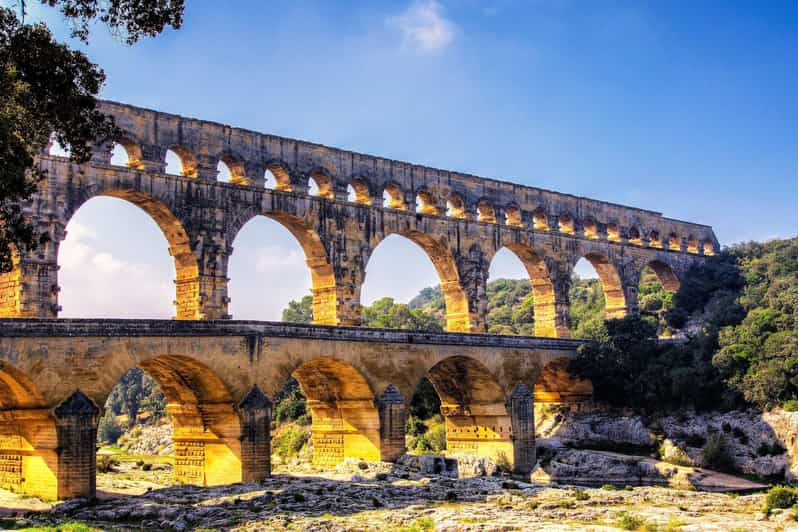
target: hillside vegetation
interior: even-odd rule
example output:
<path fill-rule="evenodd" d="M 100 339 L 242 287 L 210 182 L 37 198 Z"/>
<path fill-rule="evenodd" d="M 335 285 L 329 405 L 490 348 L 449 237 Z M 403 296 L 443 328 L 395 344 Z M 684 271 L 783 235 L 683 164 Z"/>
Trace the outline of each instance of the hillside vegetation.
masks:
<path fill-rule="evenodd" d="M 619 406 L 631 406 L 649 411 L 726 409 L 754 406 L 764 409 L 779 405 L 798 408 L 798 238 L 736 245 L 687 272 L 678 294 L 666 293 L 651 270 L 644 272 L 639 291 L 640 316 L 604 321 L 604 297 L 598 279 L 574 279 L 570 293 L 573 337 L 591 340 L 583 346 L 571 369 L 593 380 L 597 399 Z M 100 428 L 100 439 L 113 442 L 121 431 L 137 423 L 165 417 L 164 397 L 152 379 L 136 368 L 124 376 L 108 400 Z M 433 331 L 443 331 L 445 307 L 439 287 L 426 287 L 406 305 L 387 297 L 362 308 L 362 326 Z M 534 315 L 533 295 L 527 280 L 499 279 L 488 283 L 487 323 L 490 333 L 528 335 L 533 333 Z M 309 416 L 298 384 L 292 378 L 275 401 L 274 422 L 308 424 Z M 419 387 L 411 408 L 410 434 L 419 437 L 426 429 L 417 422 L 436 416 L 439 402 L 432 386 L 425 379 Z M 313 319 L 310 295 L 290 303 L 283 313 L 283 321 L 308 323 Z M 678 332 L 684 342 L 657 342 L 657 337 L 666 337 Z"/>

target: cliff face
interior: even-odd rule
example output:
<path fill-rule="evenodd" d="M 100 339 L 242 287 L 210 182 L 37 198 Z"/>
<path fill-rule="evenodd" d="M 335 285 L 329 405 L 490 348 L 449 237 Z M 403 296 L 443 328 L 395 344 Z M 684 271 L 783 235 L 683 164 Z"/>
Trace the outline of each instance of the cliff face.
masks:
<path fill-rule="evenodd" d="M 798 412 L 789 412 L 779 409 L 764 413 L 752 410 L 723 413 L 686 413 L 658 418 L 645 418 L 640 415 L 614 411 L 575 412 L 567 407 L 555 409 L 538 409 L 537 435 L 543 446 L 560 444 L 573 449 L 598 449 L 653 456 L 678 465 L 713 468 L 719 463 L 726 463 L 728 471 L 798 484 Z M 725 458 L 727 462 L 718 462 L 718 456 Z"/>

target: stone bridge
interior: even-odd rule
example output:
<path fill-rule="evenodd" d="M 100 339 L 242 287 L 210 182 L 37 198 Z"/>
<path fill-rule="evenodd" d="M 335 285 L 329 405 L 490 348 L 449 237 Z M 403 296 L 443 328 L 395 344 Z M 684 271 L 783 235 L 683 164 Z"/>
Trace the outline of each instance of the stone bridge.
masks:
<path fill-rule="evenodd" d="M 94 494 L 96 425 L 110 390 L 127 370 L 138 366 L 154 378 L 163 390 L 175 432 L 175 473 L 179 481 L 204 485 L 259 479 L 269 474 L 271 398 L 293 374 L 310 400 L 315 462 L 332 465 L 347 457 L 393 460 L 404 451 L 405 410 L 420 379 L 428 376 L 441 399 L 449 452 L 507 458 L 518 473 L 528 472 L 534 463 L 534 402 L 577 401 L 591 398 L 592 385 L 569 376 L 566 365 L 579 343 L 570 339 L 568 292 L 575 264 L 582 256 L 592 263 L 600 278 L 610 318 L 637 311 L 637 289 L 643 268 L 651 266 L 667 290 L 675 290 L 684 271 L 719 248 L 711 227 L 665 218 L 659 213 L 484 178 L 409 164 L 105 101 L 101 107 L 114 117 L 123 134 L 114 141 L 95 146 L 91 162 L 80 165 L 46 153 L 37 159 L 48 175 L 23 212 L 50 241 L 35 251 L 15 251 L 13 270 L 0 278 L 0 486 L 53 499 Z M 124 199 L 146 211 L 163 231 L 175 264 L 175 320 L 58 320 L 58 251 L 70 219 L 81 206 L 98 195 Z M 288 228 L 303 248 L 312 276 L 314 326 L 232 321 L 228 311 L 228 263 L 238 231 L 256 216 L 268 216 Z M 439 276 L 446 307 L 446 333 L 433 334 L 360 328 L 360 293 L 369 259 L 380 242 L 394 233 L 409 239 L 426 251 Z M 534 296 L 534 337 L 484 336 L 489 262 L 502 247 L 514 252 L 526 267 Z M 166 174 L 167 150 L 181 158 L 181 175 Z M 110 164 L 115 142 L 128 153 L 125 167 Z M 228 165 L 230 182 L 219 182 L 219 161 Z"/>
<path fill-rule="evenodd" d="M 487 278 L 491 260 L 502 247 L 514 252 L 526 267 L 533 289 L 535 336 L 569 337 L 569 288 L 574 265 L 582 256 L 591 262 L 601 278 L 608 315 L 615 317 L 637 310 L 637 291 L 641 270 L 650 265 L 668 290 L 678 288 L 679 276 L 692 264 L 719 248 L 711 227 L 666 218 L 658 213 L 490 179 L 415 165 L 105 101 L 101 109 L 113 116 L 124 134 L 116 140 L 128 155 L 127 166 L 111 165 L 112 142 L 95 147 L 91 163 L 77 166 L 65 158 L 42 155 L 38 160 L 49 176 L 24 212 L 51 241 L 37 251 L 17 254 L 14 272 L 0 276 L 0 317 L 55 317 L 58 313 L 58 248 L 72 214 L 93 197 L 108 196 L 125 199 L 145 210 L 162 229 L 176 266 L 175 297 L 176 319 L 228 319 L 228 263 L 238 231 L 251 219 L 265 215 L 284 225 L 299 241 L 311 270 L 314 323 L 329 325 L 359 325 L 360 293 L 370 256 L 383 239 L 395 233 L 412 240 L 427 253 L 439 276 L 446 307 L 446 330 L 458 332 L 483 332 L 485 328 Z M 182 176 L 166 174 L 166 151 L 176 152 L 182 163 Z M 219 182 L 217 167 L 222 160 L 230 170 L 230 182 Z M 267 175 L 274 180 L 274 189 L 264 188 Z M 312 181 L 316 195 L 309 194 Z"/>
<path fill-rule="evenodd" d="M 440 397 L 446 422 L 447 453 L 466 453 L 497 458 L 503 453 L 518 472 L 529 472 L 535 461 L 533 401 L 578 401 L 591 398 L 591 383 L 569 377 L 565 365 L 580 342 L 571 340 L 454 333 L 425 333 L 361 328 L 234 321 L 3 319 L 0 328 L 0 487 L 53 499 L 94 494 L 96 434 L 101 409 L 115 384 L 131 368 L 140 367 L 153 377 L 163 391 L 174 428 L 176 478 L 179 482 L 207 485 L 263 479 L 270 471 L 270 398 L 294 375 L 307 397 L 312 419 L 314 462 L 332 466 L 347 457 L 392 461 L 405 451 L 406 408 L 421 378 L 429 377 Z"/>

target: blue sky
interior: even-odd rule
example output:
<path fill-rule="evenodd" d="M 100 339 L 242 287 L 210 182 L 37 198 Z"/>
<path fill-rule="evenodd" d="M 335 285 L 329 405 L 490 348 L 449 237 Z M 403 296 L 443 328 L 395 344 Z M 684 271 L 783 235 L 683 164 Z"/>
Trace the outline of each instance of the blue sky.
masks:
<path fill-rule="evenodd" d="M 425 0 L 414 2 L 236 2 L 233 10 L 226 3 L 188 1 L 184 27 L 128 48 L 99 26 L 85 51 L 107 71 L 106 98 L 360 151 L 662 211 L 665 215 L 712 225 L 722 243 L 797 235 L 798 68 L 798 10 L 790 2 L 628 2 Z M 81 210 L 65 247 L 88 245 L 92 251 L 62 272 L 64 310 L 86 311 L 85 283 L 100 278 L 89 269 L 102 254 L 151 274 L 172 266 L 161 264 L 166 244 L 139 213 L 95 200 Z M 248 249 L 231 264 L 233 310 L 236 317 L 276 318 L 287 300 L 306 291 L 308 278 L 298 246 L 275 223 L 260 222 L 237 240 L 235 250 Z M 434 271 L 421 255 L 400 261 L 380 247 L 369 272 L 364 300 L 385 294 L 405 300 L 421 287 L 435 282 Z M 35 5 L 31 16 L 50 20 L 60 38 L 67 33 L 53 10 Z M 502 274 L 521 276 L 520 266 L 506 257 L 496 268 Z M 394 289 L 406 271 L 420 272 L 406 293 Z M 123 242 L 103 234 L 121 228 L 130 235 Z M 154 314 L 147 302 L 121 305 Z M 169 272 L 161 289 L 171 293 Z M 120 299 L 108 296 L 115 312 Z M 255 296 L 250 282 L 264 289 Z M 409 244 L 396 243 L 404 255 Z"/>

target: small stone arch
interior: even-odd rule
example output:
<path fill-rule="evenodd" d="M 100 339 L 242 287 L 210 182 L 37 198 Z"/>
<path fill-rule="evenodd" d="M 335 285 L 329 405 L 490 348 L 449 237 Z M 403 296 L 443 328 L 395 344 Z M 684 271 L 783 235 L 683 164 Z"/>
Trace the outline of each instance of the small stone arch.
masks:
<path fill-rule="evenodd" d="M 199 283 L 199 265 L 191 247 L 191 240 L 182 222 L 162 200 L 144 192 L 128 189 L 116 189 L 93 191 L 82 189 L 77 200 L 66 208 L 64 222 L 66 226 L 77 210 L 93 198 L 105 196 L 124 200 L 142 209 L 158 226 L 169 244 L 169 252 L 174 261 L 176 276 L 176 291 L 175 302 L 177 319 L 202 319 Z"/>
<path fill-rule="evenodd" d="M 390 182 L 385 185 L 383 192 L 384 197 L 385 197 L 383 206 L 388 208 L 395 209 L 404 210 L 406 209 L 404 195 L 400 185 L 394 182 Z"/>
<path fill-rule="evenodd" d="M 597 273 L 603 290 L 605 301 L 605 310 L 607 318 L 619 318 L 625 316 L 627 308 L 625 294 L 621 278 L 618 270 L 611 260 L 603 254 L 595 251 L 590 251 L 583 256 L 593 267 Z"/>
<path fill-rule="evenodd" d="M 127 155 L 128 160 L 126 166 L 132 168 L 140 170 L 144 169 L 143 156 L 141 146 L 136 142 L 130 138 L 125 136 L 122 136 L 115 139 L 114 143 L 120 145 L 124 150 Z"/>
<path fill-rule="evenodd" d="M 631 227 L 628 231 L 628 242 L 633 245 L 642 246 L 643 242 L 642 243 L 641 233 L 637 227 Z"/>
<path fill-rule="evenodd" d="M 318 191 L 316 195 L 321 198 L 330 199 L 334 199 L 333 179 L 329 172 L 320 168 L 313 171 L 309 174 L 309 181 L 315 182 Z"/>
<path fill-rule="evenodd" d="M 180 145 L 171 145 L 168 149 L 176 154 L 181 164 L 181 175 L 185 177 L 195 178 L 198 177 L 197 163 L 197 159 L 194 153 L 187 147 Z"/>
<path fill-rule="evenodd" d="M 550 229 L 547 212 L 541 207 L 538 207 L 533 213 L 533 228 L 538 231 L 549 231 Z"/>
<path fill-rule="evenodd" d="M 466 219 L 467 217 L 465 201 L 460 193 L 455 192 L 451 192 L 447 200 L 447 216 L 456 219 Z"/>
<path fill-rule="evenodd" d="M 688 236 L 687 243 L 687 251 L 688 253 L 697 254 L 699 251 L 698 247 L 698 243 L 695 237 L 692 234 Z"/>
<path fill-rule="evenodd" d="M 314 447 L 313 463 L 318 465 L 333 466 L 349 457 L 373 461 L 381 460 L 380 421 L 373 390 L 362 374 L 351 364 L 333 357 L 320 357 L 302 362 L 290 373 L 298 382 L 306 398 L 312 419 L 312 435 Z"/>
<path fill-rule="evenodd" d="M 506 208 L 505 213 L 505 221 L 506 225 L 514 227 L 523 227 L 522 212 L 519 206 L 515 204 L 511 204 Z"/>
<path fill-rule="evenodd" d="M 584 237 L 591 239 L 599 239 L 599 228 L 598 224 L 595 219 L 591 217 L 587 217 L 584 222 L 583 227 Z"/>
<path fill-rule="evenodd" d="M 621 237 L 619 225 L 616 223 L 609 223 L 607 226 L 607 240 L 611 242 L 621 242 Z"/>
<path fill-rule="evenodd" d="M 421 214 L 439 216 L 440 214 L 440 210 L 437 204 L 436 199 L 433 193 L 426 189 L 420 189 L 416 194 L 416 212 Z"/>
<path fill-rule="evenodd" d="M 652 260 L 646 265 L 653 270 L 664 289 L 674 293 L 678 291 L 680 286 L 680 279 L 671 266 L 664 262 L 659 260 Z"/>
<path fill-rule="evenodd" d="M 648 242 L 649 247 L 659 249 L 663 248 L 661 237 L 659 231 L 653 230 L 649 232 L 648 238 L 649 244 Z"/>
<path fill-rule="evenodd" d="M 486 199 L 482 199 L 478 202 L 477 209 L 477 217 L 478 221 L 490 223 L 497 223 L 496 211 L 493 205 Z"/>
<path fill-rule="evenodd" d="M 230 174 L 230 183 L 245 185 L 249 183 L 246 173 L 245 167 L 242 158 L 230 152 L 224 152 L 221 156 L 219 160 L 228 167 Z"/>
<path fill-rule="evenodd" d="M 287 170 L 288 166 L 280 161 L 270 161 L 266 164 L 266 168 L 274 177 L 275 183 L 274 190 L 284 192 L 288 192 L 292 191 L 291 179 L 289 171 Z"/>
<path fill-rule="evenodd" d="M 681 238 L 675 233 L 670 233 L 668 237 L 668 249 L 672 251 L 681 251 Z"/>
<path fill-rule="evenodd" d="M 715 255 L 716 250 L 715 249 L 714 243 L 710 241 L 704 241 L 702 247 L 703 254 L 706 256 L 711 256 Z"/>
<path fill-rule="evenodd" d="M 562 233 L 571 235 L 575 234 L 575 221 L 573 216 L 568 213 L 564 213 L 559 216 L 558 221 L 558 230 Z"/>
<path fill-rule="evenodd" d="M 354 202 L 363 205 L 368 205 L 372 204 L 370 187 L 367 180 L 361 177 L 355 177 L 350 184 L 354 193 Z"/>

